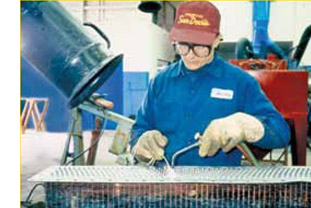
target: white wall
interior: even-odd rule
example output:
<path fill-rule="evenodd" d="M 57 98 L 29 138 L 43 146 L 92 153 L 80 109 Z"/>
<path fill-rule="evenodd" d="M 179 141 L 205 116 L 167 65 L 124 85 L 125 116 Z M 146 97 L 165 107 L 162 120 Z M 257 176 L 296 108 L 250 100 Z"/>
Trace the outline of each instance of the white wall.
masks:
<path fill-rule="evenodd" d="M 152 78 L 156 71 L 158 59 L 172 61 L 174 56 L 174 52 L 169 40 L 168 39 L 168 33 L 164 30 L 151 22 L 151 16 L 152 15 L 140 12 L 137 8 L 139 1 L 107 1 L 102 4 L 97 6 L 95 1 L 87 9 L 87 19 L 102 29 L 109 38 L 112 44 L 111 50 L 115 53 L 124 53 L 124 71 L 149 71 Z M 76 17 L 82 22 L 82 16 L 83 6 L 81 2 L 63 1 L 61 3 Z M 98 40 L 102 40 L 90 29 L 88 29 L 89 33 Z"/>
<path fill-rule="evenodd" d="M 150 71 L 155 72 L 157 59 L 163 59 L 172 60 L 172 49 L 167 38 L 167 33 L 150 22 L 152 17 L 137 10 L 137 5 L 140 1 L 105 1 L 105 14 L 103 19 L 95 18 L 97 10 L 92 13 L 94 15 L 93 20 L 108 34 L 113 44 L 113 51 L 125 53 L 125 71 Z M 295 46 L 298 43 L 304 29 L 311 24 L 311 1 L 273 1 L 271 4 L 271 12 L 269 32 L 271 39 L 275 41 L 293 41 Z M 231 42 L 235 42 L 241 38 L 246 37 L 252 40 L 252 5 L 251 1 L 212 1 L 219 9 L 222 15 L 222 19 L 221 30 L 224 36 L 224 41 Z M 68 1 L 61 1 L 76 17 L 82 20 L 82 2 Z M 302 64 L 311 65 L 311 44 L 310 42 L 302 60 Z"/>
<path fill-rule="evenodd" d="M 235 42 L 241 38 L 244 37 L 251 39 L 252 35 L 252 4 L 248 1 L 211 1 L 219 10 L 221 14 L 221 33 L 223 34 L 225 42 Z"/>
<path fill-rule="evenodd" d="M 147 71 L 151 72 L 151 76 L 154 74 L 157 68 L 157 59 L 162 59 L 170 61 L 173 59 L 174 52 L 168 39 L 168 33 L 156 25 L 151 22 L 151 15 L 142 13 L 138 11 L 136 5 L 132 9 L 125 11 L 117 10 L 106 13 L 106 19 L 100 23 L 100 24 L 111 40 L 113 45 L 112 50 L 124 53 L 125 57 L 124 62 L 124 71 Z"/>

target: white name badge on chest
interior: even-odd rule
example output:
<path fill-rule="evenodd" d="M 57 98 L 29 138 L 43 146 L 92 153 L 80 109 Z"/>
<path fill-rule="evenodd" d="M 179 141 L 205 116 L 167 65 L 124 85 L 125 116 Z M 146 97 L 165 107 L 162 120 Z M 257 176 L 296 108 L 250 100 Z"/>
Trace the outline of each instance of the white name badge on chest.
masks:
<path fill-rule="evenodd" d="M 209 95 L 213 98 L 224 99 L 228 100 L 232 100 L 233 98 L 234 92 L 232 90 L 222 89 L 217 88 L 213 88 L 211 91 L 211 95 Z"/>

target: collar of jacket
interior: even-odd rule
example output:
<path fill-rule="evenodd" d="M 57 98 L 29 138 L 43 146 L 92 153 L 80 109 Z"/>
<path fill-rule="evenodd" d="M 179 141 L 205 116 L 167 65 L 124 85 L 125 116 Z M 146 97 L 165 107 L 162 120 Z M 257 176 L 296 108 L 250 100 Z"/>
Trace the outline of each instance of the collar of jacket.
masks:
<path fill-rule="evenodd" d="M 215 56 L 212 62 L 208 64 L 207 64 L 198 70 L 203 70 L 202 76 L 203 75 L 211 75 L 217 78 L 221 78 L 223 74 L 223 67 L 220 67 L 221 59 L 216 53 Z M 185 66 L 182 60 L 180 60 L 177 65 L 176 69 L 171 73 L 171 77 L 175 77 L 184 76 L 186 75 L 184 70 L 182 69 L 185 69 Z"/>

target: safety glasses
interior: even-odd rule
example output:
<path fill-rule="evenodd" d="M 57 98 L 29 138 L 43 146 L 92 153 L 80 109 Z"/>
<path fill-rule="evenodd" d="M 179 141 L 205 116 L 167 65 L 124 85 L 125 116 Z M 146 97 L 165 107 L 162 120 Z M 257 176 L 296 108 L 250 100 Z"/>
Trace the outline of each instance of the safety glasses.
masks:
<path fill-rule="evenodd" d="M 207 45 L 203 45 L 195 44 L 180 42 L 176 42 L 174 43 L 173 43 L 175 50 L 178 54 L 182 56 L 186 56 L 190 51 L 191 50 L 192 50 L 194 54 L 198 57 L 203 57 L 201 58 L 208 57 L 209 55 L 211 50 L 211 46 Z"/>

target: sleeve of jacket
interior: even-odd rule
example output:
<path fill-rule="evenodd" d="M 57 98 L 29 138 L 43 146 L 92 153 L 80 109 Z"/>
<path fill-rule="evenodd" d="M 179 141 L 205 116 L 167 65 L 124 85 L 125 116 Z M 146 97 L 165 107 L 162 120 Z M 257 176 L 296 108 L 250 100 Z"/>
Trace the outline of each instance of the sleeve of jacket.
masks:
<path fill-rule="evenodd" d="M 132 148 L 137 142 L 139 137 L 145 132 L 149 130 L 153 130 L 154 128 L 154 109 L 153 111 L 154 105 L 153 107 L 154 99 L 154 80 L 151 80 L 144 98 L 142 103 L 138 111 L 136 116 L 136 120 L 132 128 L 131 136 L 130 141 L 130 147 Z"/>
<path fill-rule="evenodd" d="M 290 131 L 289 127 L 287 123 L 283 117 L 276 109 L 271 102 L 266 96 L 262 90 L 258 82 L 252 77 L 248 81 L 246 85 L 244 93 L 243 106 L 243 110 L 244 112 L 254 116 L 258 119 L 263 123 L 265 129 L 265 133 L 263 138 L 253 144 L 256 146 L 267 149 L 280 148 L 287 146 L 289 142 L 290 138 Z"/>

